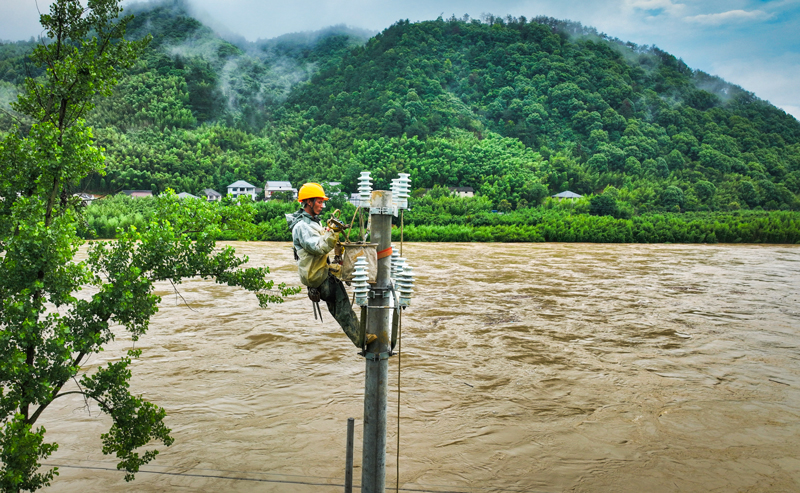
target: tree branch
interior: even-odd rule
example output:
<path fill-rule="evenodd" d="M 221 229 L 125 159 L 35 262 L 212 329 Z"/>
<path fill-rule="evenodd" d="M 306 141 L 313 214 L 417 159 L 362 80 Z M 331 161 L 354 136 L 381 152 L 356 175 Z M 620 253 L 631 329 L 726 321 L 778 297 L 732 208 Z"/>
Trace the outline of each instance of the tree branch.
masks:
<path fill-rule="evenodd" d="M 181 298 L 186 306 L 188 308 L 191 310 L 196 312 L 186 301 L 184 297 L 180 294 L 175 285 L 171 279 L 168 279 L 172 286 L 175 292 L 175 294 Z"/>

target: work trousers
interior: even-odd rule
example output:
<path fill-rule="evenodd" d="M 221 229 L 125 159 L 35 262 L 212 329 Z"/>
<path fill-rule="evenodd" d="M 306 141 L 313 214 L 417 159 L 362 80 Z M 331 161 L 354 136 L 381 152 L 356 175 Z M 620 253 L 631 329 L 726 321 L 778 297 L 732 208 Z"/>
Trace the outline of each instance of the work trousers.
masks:
<path fill-rule="evenodd" d="M 360 331 L 359 322 L 356 314 L 353 310 L 344 285 L 341 280 L 330 274 L 328 277 L 318 288 L 320 292 L 320 299 L 325 301 L 329 311 L 341 327 L 344 332 L 356 347 L 361 347 L 363 343 L 360 339 Z"/>

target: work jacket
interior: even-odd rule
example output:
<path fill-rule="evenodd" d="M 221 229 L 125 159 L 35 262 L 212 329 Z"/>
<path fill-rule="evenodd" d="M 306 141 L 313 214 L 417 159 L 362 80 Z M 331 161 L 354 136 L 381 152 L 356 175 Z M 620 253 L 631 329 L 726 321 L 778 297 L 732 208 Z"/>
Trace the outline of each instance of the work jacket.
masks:
<path fill-rule="evenodd" d="M 328 276 L 328 253 L 334 248 L 339 234 L 325 229 L 318 218 L 301 209 L 289 217 L 289 226 L 292 232 L 293 247 L 298 259 L 298 271 L 302 284 L 311 287 L 319 287 Z"/>

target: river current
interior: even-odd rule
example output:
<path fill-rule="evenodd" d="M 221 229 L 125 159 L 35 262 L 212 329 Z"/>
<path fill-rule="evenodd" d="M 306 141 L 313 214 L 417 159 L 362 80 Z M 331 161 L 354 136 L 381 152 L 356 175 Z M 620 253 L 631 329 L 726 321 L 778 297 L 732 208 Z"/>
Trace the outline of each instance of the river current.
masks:
<path fill-rule="evenodd" d="M 800 247 L 737 245 L 475 244 L 413 244 L 405 244 L 403 253 L 416 270 L 416 295 L 402 319 L 399 480 L 400 491 L 461 492 L 611 492 L 800 491 Z M 133 365 L 132 389 L 166 409 L 174 441 L 129 484 L 115 469 L 116 460 L 101 453 L 100 434 L 107 430 L 111 420 L 75 395 L 56 400 L 39 421 L 61 448 L 45 463 L 62 465 L 50 492 L 122 491 L 342 492 L 347 417 L 356 417 L 355 483 L 360 485 L 364 361 L 324 308 L 324 322 L 316 321 L 305 293 L 263 310 L 248 293 L 197 279 L 178 285 L 178 296 L 168 284 L 158 286 L 163 303 L 148 332 L 135 346 L 145 352 Z M 269 265 L 275 280 L 299 285 L 289 243 L 231 243 L 256 266 Z M 387 491 L 395 491 L 397 445 L 397 355 L 390 359 L 387 471 Z M 121 332 L 115 344 L 90 360 L 89 368 L 120 357 L 133 343 Z"/>

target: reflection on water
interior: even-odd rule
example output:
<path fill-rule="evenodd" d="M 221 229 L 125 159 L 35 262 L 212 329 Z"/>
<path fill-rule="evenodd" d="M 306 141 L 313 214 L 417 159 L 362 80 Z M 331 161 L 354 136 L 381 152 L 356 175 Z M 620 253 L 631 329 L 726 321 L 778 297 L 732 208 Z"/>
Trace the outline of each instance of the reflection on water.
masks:
<path fill-rule="evenodd" d="M 540 244 L 406 244 L 404 253 L 417 271 L 417 294 L 403 320 L 400 476 L 401 487 L 427 491 L 800 491 L 800 308 L 800 248 L 767 246 Z M 331 318 L 316 322 L 304 293 L 263 311 L 251 295 L 197 279 L 178 286 L 188 306 L 164 284 L 162 309 L 139 344 L 145 354 L 134 366 L 133 388 L 167 409 L 175 440 L 147 470 L 193 474 L 189 476 L 139 474 L 134 484 L 125 484 L 121 473 L 95 469 L 63 468 L 51 491 L 306 491 L 340 491 L 342 487 L 301 484 L 343 484 L 346 418 L 356 417 L 356 463 L 360 462 L 364 362 Z M 46 412 L 47 437 L 62 444 L 49 463 L 114 468 L 115 461 L 101 455 L 99 434 L 107 430 L 108 420 L 93 409 L 87 413 L 80 399 L 63 398 Z M 269 265 L 277 280 L 298 284 L 288 243 L 233 243 L 255 265 Z M 387 485 L 395 485 L 396 356 L 392 361 Z M 94 357 L 94 365 L 119 356 L 131 343 L 122 336 L 112 349 Z M 207 476 L 237 477 L 263 481 L 237 481 Z"/>

